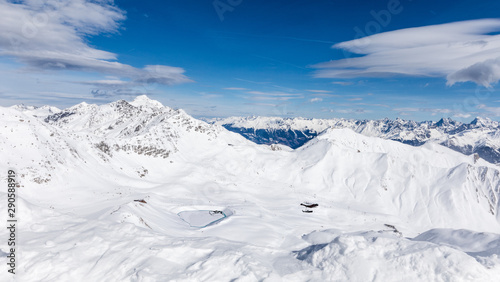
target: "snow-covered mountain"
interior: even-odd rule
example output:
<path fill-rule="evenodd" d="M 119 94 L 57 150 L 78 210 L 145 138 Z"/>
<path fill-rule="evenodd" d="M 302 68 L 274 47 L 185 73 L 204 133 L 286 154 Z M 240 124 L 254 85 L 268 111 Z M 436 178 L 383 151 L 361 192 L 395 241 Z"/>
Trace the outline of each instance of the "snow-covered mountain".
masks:
<path fill-rule="evenodd" d="M 396 141 L 415 146 L 419 146 L 427 142 L 437 143 L 467 155 L 474 154 L 492 163 L 500 163 L 500 123 L 486 118 L 477 118 L 468 124 L 444 118 L 436 122 L 429 121 L 419 122 L 399 119 L 393 120 L 386 119 L 382 120 L 361 120 L 327 119 L 282 118 L 272 117 L 232 117 L 219 119 L 210 119 L 206 122 L 220 125 L 231 131 L 239 133 L 248 139 L 259 144 L 282 144 L 294 148 L 298 148 L 328 128 L 348 128 L 367 136 L 373 136 Z"/>
<path fill-rule="evenodd" d="M 413 281 L 457 281 L 468 280 L 495 281 L 500 273 L 500 173 L 497 166 L 483 160 L 462 154 L 435 143 L 428 143 L 417 147 L 377 137 L 362 135 L 350 129 L 327 129 L 296 151 L 280 145 L 258 145 L 220 126 L 195 119 L 180 110 L 174 110 L 141 95 L 132 102 L 119 101 L 104 105 L 81 104 L 46 116 L 37 116 L 22 108 L 0 108 L 0 142 L 1 170 L 5 179 L 8 167 L 16 170 L 19 184 L 17 199 L 19 224 L 18 230 L 19 260 L 17 279 L 21 281 L 109 281 L 113 280 L 140 281 L 346 281 L 395 281 L 404 278 Z M 0 242 L 0 255 L 7 256 L 9 249 L 5 240 Z M 7 201 L 0 201 L 0 210 L 7 211 Z M 0 238 L 9 237 L 5 228 L 0 231 Z"/>
<path fill-rule="evenodd" d="M 59 108 L 51 106 L 43 106 L 39 107 L 33 106 L 27 106 L 23 104 L 19 104 L 21 105 L 15 105 L 10 108 L 20 111 L 21 111 L 29 115 L 37 116 L 40 117 L 44 117 L 57 113 L 61 111 Z"/>

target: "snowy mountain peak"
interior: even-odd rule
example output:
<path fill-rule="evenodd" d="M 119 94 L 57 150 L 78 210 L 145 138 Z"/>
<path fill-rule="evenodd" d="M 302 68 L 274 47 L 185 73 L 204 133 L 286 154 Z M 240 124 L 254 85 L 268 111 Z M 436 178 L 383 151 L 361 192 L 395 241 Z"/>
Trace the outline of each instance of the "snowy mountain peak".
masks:
<path fill-rule="evenodd" d="M 78 104 L 70 107 L 69 108 L 64 110 L 65 111 L 84 111 L 92 109 L 98 106 L 95 104 L 89 104 L 85 102 L 82 102 Z"/>
<path fill-rule="evenodd" d="M 134 121 L 134 122 L 152 115 L 157 115 L 161 113 L 169 113 L 171 109 L 163 106 L 160 102 L 152 100 L 144 95 L 137 97 L 134 101 L 130 102 L 124 100 L 120 100 L 106 104 L 100 105 L 83 102 L 52 115 L 48 115 L 45 119 L 46 122 L 58 122 L 61 120 L 65 123 L 73 123 L 68 119 L 73 119 L 77 118 L 83 121 L 79 124 L 85 127 L 89 127 L 90 125 L 103 124 L 115 119 L 122 120 L 119 122 L 123 122 L 126 120 Z"/>
<path fill-rule="evenodd" d="M 17 105 L 11 106 L 10 108 L 24 113 L 30 116 L 40 117 L 44 117 L 53 114 L 60 112 L 61 110 L 56 107 L 52 106 L 45 105 L 40 107 L 32 106 L 27 106 L 23 104 L 19 104 Z"/>
<path fill-rule="evenodd" d="M 469 124 L 479 127 L 498 127 L 498 122 L 492 121 L 492 120 L 488 118 L 477 117 Z"/>
<path fill-rule="evenodd" d="M 145 107 L 162 108 L 165 106 L 158 101 L 151 99 L 145 95 L 139 95 L 141 96 L 137 96 L 130 104 L 136 107 L 145 106 Z"/>
<path fill-rule="evenodd" d="M 34 106 L 28 106 L 24 104 L 16 104 L 18 105 L 14 105 L 9 108 L 15 109 L 21 111 L 28 110 L 32 110 L 38 108 Z"/>
<path fill-rule="evenodd" d="M 441 118 L 436 124 L 436 126 L 446 126 L 451 124 L 451 122 L 454 122 L 449 118 Z"/>

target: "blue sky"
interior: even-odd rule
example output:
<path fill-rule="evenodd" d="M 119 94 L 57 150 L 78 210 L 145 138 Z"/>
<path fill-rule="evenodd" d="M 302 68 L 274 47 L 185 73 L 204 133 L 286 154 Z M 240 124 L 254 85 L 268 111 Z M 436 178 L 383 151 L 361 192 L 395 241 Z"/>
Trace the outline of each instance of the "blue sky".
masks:
<path fill-rule="evenodd" d="M 342 0 L 320 1 L 181 0 L 177 1 L 92 1 L 80 0 L 12 1 L 0 0 L 0 105 L 5 106 L 21 103 L 38 106 L 48 104 L 64 108 L 83 101 L 99 104 L 121 99 L 131 100 L 136 95 L 146 94 L 168 106 L 183 109 L 195 116 L 211 117 L 264 115 L 269 116 L 330 118 L 339 117 L 363 119 L 396 118 L 423 120 L 436 120 L 446 116 L 466 122 L 479 115 L 498 120 L 500 115 L 500 100 L 497 82 L 500 78 L 500 1 L 427 1 L 423 0 L 353 1 Z"/>

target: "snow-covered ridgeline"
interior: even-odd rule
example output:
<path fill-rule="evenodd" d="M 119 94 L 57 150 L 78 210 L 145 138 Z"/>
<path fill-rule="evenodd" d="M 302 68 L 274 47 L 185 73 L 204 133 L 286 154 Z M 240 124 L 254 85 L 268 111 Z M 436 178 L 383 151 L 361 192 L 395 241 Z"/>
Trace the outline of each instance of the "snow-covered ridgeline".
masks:
<path fill-rule="evenodd" d="M 227 129 L 240 134 L 258 144 L 271 144 L 276 143 L 298 148 L 328 128 L 348 128 L 367 136 L 373 136 L 417 146 L 427 142 L 431 142 L 440 144 L 467 155 L 476 153 L 485 160 L 494 163 L 500 163 L 500 126 L 498 122 L 485 118 L 476 117 L 471 123 L 463 123 L 446 118 L 440 120 L 436 122 L 429 121 L 419 122 L 399 119 L 393 120 L 386 119 L 380 120 L 318 119 L 263 117 L 231 117 L 220 119 L 207 119 L 207 122 L 223 126 Z"/>

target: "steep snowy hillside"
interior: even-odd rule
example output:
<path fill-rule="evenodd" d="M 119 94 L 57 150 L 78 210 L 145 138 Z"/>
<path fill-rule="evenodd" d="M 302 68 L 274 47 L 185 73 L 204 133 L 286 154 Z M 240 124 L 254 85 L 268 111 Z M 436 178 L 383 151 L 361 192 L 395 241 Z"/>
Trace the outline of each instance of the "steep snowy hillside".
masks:
<path fill-rule="evenodd" d="M 498 122 L 483 118 L 476 118 L 471 123 L 466 124 L 449 119 L 442 119 L 437 122 L 417 122 L 398 119 L 394 120 L 377 120 L 315 119 L 294 118 L 290 119 L 284 118 L 254 117 L 249 118 L 231 117 L 222 119 L 211 119 L 206 121 L 220 125 L 231 131 L 238 133 L 258 144 L 282 144 L 294 148 L 298 148 L 328 128 L 348 128 L 367 136 L 374 136 L 397 141 L 415 146 L 419 146 L 427 142 L 431 142 L 440 144 L 467 155 L 476 153 L 480 157 L 492 163 L 500 163 L 500 126 Z"/>
<path fill-rule="evenodd" d="M 194 119 L 181 110 L 174 110 L 142 96 L 131 102 L 119 101 L 104 105 L 80 104 L 42 118 L 16 108 L 0 108 L 0 124 L 3 130 L 0 139 L 1 172 L 5 180 L 8 167 L 17 171 L 19 186 L 17 190 L 19 262 L 15 278 L 19 281 L 171 281 L 398 281 L 405 278 L 414 281 L 495 281 L 500 274 L 500 220 L 499 215 L 500 173 L 495 165 L 432 143 L 415 147 L 399 142 L 361 135 L 349 129 L 329 129 L 295 151 L 282 146 L 258 145 L 219 126 Z M 0 242 L 0 255 L 7 256 L 9 248 L 5 240 Z M 0 201 L 0 210 L 7 211 L 7 200 Z M 0 237 L 8 238 L 8 229 L 0 230 Z M 2 264 L 0 271 L 6 273 L 7 264 Z M 4 211 L 0 220 L 7 221 Z"/>

